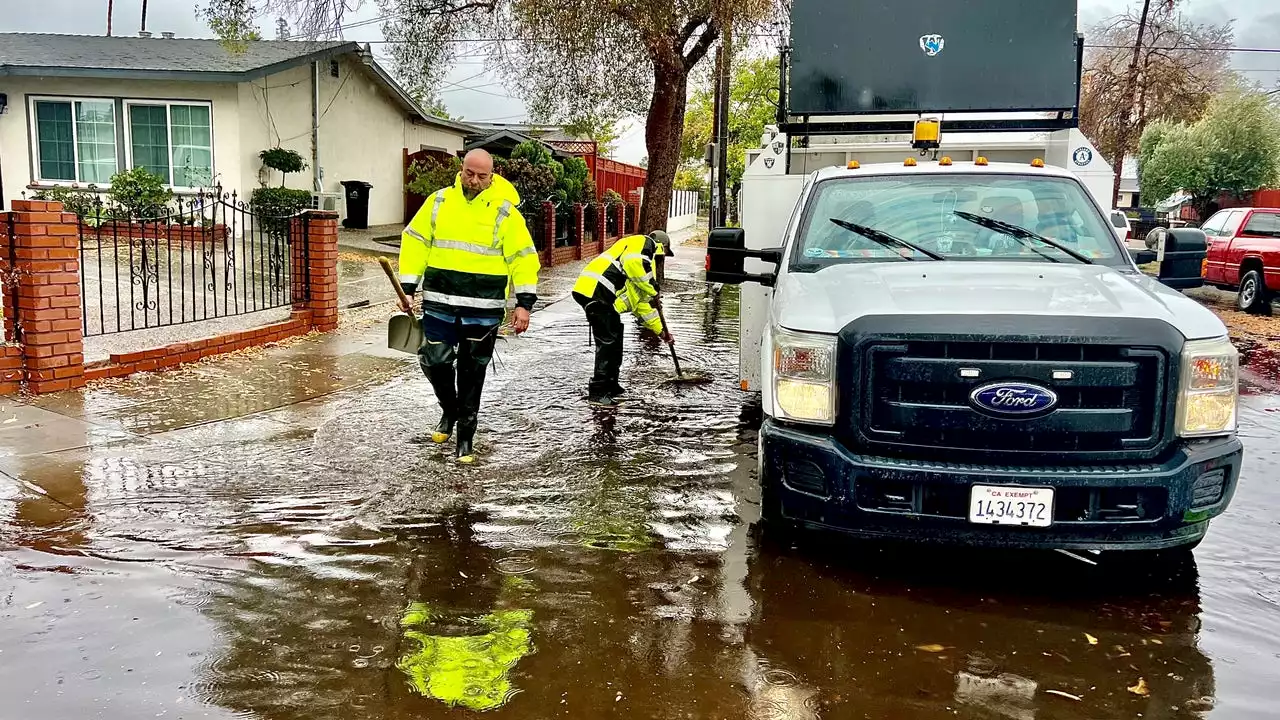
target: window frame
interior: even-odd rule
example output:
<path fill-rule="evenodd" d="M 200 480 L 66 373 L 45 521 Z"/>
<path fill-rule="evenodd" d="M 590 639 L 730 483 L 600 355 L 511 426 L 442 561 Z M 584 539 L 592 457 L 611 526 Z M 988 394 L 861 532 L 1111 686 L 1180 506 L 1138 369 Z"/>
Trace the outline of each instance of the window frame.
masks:
<path fill-rule="evenodd" d="M 209 113 L 210 151 L 211 160 L 210 179 L 217 178 L 217 164 L 213 100 L 169 98 L 149 98 L 132 96 L 28 94 L 26 98 L 29 167 L 31 180 L 30 186 L 37 188 L 64 187 L 68 188 L 93 186 L 102 191 L 111 189 L 110 182 L 94 183 L 77 180 L 48 179 L 41 176 L 39 149 L 39 137 L 36 107 L 36 102 L 58 102 L 72 104 L 72 128 L 73 162 L 77 177 L 79 176 L 78 135 L 75 120 L 75 102 L 110 102 L 113 106 L 116 147 L 116 172 L 133 169 L 132 131 L 128 115 L 130 105 L 165 106 L 166 128 L 170 168 L 165 186 L 178 194 L 194 194 L 202 187 L 173 185 L 174 173 L 172 157 L 172 118 L 171 105 L 207 107 Z"/>
<path fill-rule="evenodd" d="M 210 156 L 210 179 L 216 177 L 216 159 L 215 154 L 213 109 L 211 101 L 197 101 L 166 99 L 125 98 L 122 102 L 123 109 L 121 120 L 124 132 L 124 154 L 127 167 L 131 170 L 135 168 L 133 155 L 132 128 L 130 109 L 135 106 L 164 107 L 166 118 L 166 149 L 168 161 L 168 176 L 166 186 L 172 190 L 193 192 L 201 188 L 197 186 L 174 185 L 173 151 L 173 125 L 172 106 L 204 106 L 209 110 Z"/>
<path fill-rule="evenodd" d="M 70 187 L 93 185 L 100 188 L 109 188 L 111 183 L 97 183 L 79 180 L 80 166 L 78 133 L 75 104 L 79 102 L 103 103 L 108 102 L 112 104 L 112 118 L 115 129 L 116 159 L 116 172 L 120 172 L 120 130 L 119 105 L 114 98 L 98 96 L 62 95 L 29 95 L 27 99 L 29 146 L 32 183 L 43 186 Z M 77 178 L 70 180 L 44 178 L 41 174 L 40 141 L 38 119 L 36 107 L 39 102 L 69 104 L 71 108 L 72 152 L 73 173 Z"/>

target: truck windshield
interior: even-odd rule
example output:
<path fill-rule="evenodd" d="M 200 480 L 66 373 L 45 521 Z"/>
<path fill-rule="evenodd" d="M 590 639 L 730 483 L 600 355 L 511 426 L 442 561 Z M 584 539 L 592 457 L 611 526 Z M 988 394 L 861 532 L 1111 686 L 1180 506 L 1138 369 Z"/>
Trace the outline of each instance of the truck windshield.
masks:
<path fill-rule="evenodd" d="M 950 173 L 945 175 L 912 174 L 828 179 L 819 183 L 806 209 L 791 259 L 791 269 L 815 271 L 835 263 L 944 259 L 951 260 L 1092 263 L 1115 266 L 1129 265 L 1106 218 L 1102 216 L 1077 182 L 1064 178 L 1011 175 Z M 852 225 L 898 239 L 903 243 L 888 243 L 849 229 Z"/>

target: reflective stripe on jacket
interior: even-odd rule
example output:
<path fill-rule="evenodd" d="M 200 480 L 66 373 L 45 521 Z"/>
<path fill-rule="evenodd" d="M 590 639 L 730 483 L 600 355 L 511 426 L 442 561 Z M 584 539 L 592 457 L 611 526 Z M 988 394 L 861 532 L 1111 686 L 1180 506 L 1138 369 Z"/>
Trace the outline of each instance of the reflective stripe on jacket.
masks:
<path fill-rule="evenodd" d="M 658 312 L 647 302 L 657 295 L 653 258 L 656 246 L 652 239 L 643 235 L 633 235 L 621 238 L 587 265 L 576 281 L 573 291 L 586 297 L 611 304 L 620 313 L 632 311 L 649 330 L 659 334 L 664 330 Z"/>
<path fill-rule="evenodd" d="M 453 186 L 439 190 L 428 197 L 402 234 L 399 258 L 400 282 L 411 294 L 421 283 L 425 308 L 457 316 L 504 316 L 509 289 L 514 286 L 518 306 L 530 310 L 536 301 L 540 264 L 537 252 L 523 217 L 516 208 L 520 201 L 517 191 L 506 179 L 494 174 L 491 186 L 468 202 L 463 191 L 459 173 Z"/>

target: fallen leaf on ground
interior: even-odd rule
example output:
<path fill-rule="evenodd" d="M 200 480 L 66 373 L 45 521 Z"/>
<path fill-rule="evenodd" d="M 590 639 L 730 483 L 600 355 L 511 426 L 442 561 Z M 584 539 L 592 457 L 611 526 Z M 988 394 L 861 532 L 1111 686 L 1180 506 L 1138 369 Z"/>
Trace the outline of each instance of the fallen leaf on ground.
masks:
<path fill-rule="evenodd" d="M 1084 633 L 1085 637 L 1090 645 L 1097 645 L 1099 642 L 1097 638 L 1088 633 Z"/>
<path fill-rule="evenodd" d="M 1146 683 L 1144 678 L 1139 678 L 1139 679 L 1136 685 L 1128 687 L 1127 690 L 1133 694 L 1145 697 L 1150 695 L 1150 691 Z"/>
<path fill-rule="evenodd" d="M 1065 698 L 1075 701 L 1079 701 L 1083 698 L 1063 691 L 1055 690 L 1046 690 L 1045 692 L 1048 694 L 1054 695 Z"/>
<path fill-rule="evenodd" d="M 915 649 L 926 652 L 937 653 L 944 651 L 946 649 L 943 645 L 937 644 L 928 644 L 917 646 Z"/>

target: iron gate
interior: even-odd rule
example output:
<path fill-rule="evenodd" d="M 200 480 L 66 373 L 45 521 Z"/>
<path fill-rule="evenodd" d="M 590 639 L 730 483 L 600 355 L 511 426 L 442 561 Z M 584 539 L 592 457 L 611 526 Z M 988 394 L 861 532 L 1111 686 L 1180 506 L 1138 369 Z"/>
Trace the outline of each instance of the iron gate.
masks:
<path fill-rule="evenodd" d="M 179 199 L 167 215 L 124 212 L 97 202 L 80 222 L 80 261 L 84 336 L 91 336 L 189 323 L 285 307 L 307 297 L 307 224 L 301 215 L 271 215 L 256 209 L 233 193 L 227 194 L 219 190 Z"/>

